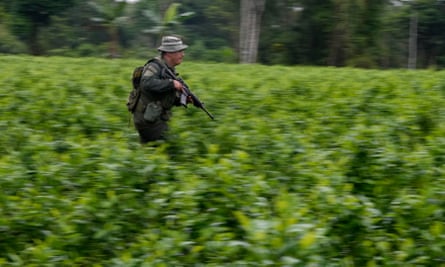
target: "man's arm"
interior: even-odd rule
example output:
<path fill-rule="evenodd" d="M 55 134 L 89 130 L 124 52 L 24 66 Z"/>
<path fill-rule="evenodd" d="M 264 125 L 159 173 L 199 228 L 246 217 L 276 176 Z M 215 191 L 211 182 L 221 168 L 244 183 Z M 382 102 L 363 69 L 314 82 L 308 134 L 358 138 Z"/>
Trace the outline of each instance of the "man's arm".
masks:
<path fill-rule="evenodd" d="M 175 90 L 175 84 L 173 79 L 162 79 L 161 74 L 161 70 L 156 64 L 150 63 L 146 66 L 141 79 L 141 90 L 150 93 L 161 93 L 170 92 Z"/>

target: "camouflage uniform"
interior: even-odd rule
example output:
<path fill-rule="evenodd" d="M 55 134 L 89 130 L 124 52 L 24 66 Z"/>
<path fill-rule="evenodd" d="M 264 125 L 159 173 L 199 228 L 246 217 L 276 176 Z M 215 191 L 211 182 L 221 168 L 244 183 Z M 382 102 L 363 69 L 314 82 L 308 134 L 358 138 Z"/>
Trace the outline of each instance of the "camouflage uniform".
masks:
<path fill-rule="evenodd" d="M 147 62 L 147 63 L 144 67 L 140 84 L 141 96 L 139 101 L 133 114 L 134 124 L 139 133 L 141 143 L 145 143 L 161 139 L 165 139 L 165 135 L 168 128 L 168 122 L 172 114 L 171 107 L 179 105 L 179 93 L 174 87 L 173 80 L 165 77 L 165 69 L 170 67 L 159 57 L 157 57 Z M 174 74 L 175 70 L 170 68 Z"/>

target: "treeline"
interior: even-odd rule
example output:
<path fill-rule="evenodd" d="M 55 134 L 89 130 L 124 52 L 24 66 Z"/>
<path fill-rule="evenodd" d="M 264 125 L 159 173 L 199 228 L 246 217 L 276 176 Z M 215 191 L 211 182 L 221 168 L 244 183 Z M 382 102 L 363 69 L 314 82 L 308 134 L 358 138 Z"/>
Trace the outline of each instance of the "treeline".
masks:
<path fill-rule="evenodd" d="M 182 35 L 190 46 L 187 55 L 190 60 L 221 62 L 239 62 L 240 21 L 243 16 L 240 12 L 240 0 L 185 0 L 181 1 L 165 0 L 143 0 L 128 2 L 109 0 L 40 0 L 0 1 L 0 53 L 28 53 L 38 55 L 140 57 L 146 57 L 155 53 L 161 34 L 172 33 Z M 408 1 L 386 0 L 266 0 L 266 5 L 261 16 L 261 29 L 258 52 L 258 61 L 263 64 L 349 66 L 372 68 L 425 68 L 429 67 L 442 68 L 445 64 L 445 0 L 416 0 Z"/>

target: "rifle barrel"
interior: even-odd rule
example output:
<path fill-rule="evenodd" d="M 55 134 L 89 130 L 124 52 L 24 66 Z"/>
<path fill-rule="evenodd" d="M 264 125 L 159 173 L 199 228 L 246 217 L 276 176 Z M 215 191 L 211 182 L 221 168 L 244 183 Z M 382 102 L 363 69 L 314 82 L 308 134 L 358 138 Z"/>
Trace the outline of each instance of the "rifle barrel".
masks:
<path fill-rule="evenodd" d="M 200 108 L 205 111 L 208 116 L 213 120 L 214 120 L 214 116 L 204 107 Z"/>

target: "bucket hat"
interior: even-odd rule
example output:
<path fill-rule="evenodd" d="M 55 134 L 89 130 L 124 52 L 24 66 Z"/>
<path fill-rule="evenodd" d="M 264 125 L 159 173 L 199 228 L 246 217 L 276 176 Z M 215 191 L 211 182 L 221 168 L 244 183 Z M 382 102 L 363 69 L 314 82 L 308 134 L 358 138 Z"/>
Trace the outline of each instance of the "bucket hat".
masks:
<path fill-rule="evenodd" d="M 183 50 L 184 50 L 189 46 L 182 43 L 184 42 L 178 37 L 174 36 L 164 36 L 162 39 L 160 48 L 159 46 L 158 49 L 158 51 L 167 52 L 177 52 Z"/>

